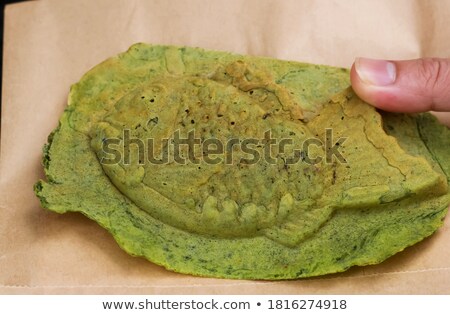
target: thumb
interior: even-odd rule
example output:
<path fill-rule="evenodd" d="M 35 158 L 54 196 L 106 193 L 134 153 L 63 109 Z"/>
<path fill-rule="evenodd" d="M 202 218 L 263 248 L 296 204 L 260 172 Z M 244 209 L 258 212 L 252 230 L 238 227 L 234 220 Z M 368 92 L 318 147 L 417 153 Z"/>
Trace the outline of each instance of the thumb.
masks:
<path fill-rule="evenodd" d="M 441 111 L 450 111 L 450 59 L 429 58 L 403 61 L 397 61 L 379 60 L 363 58 L 357 58 L 354 63 L 351 70 L 351 80 L 354 91 L 365 101 L 383 110 L 395 112 L 408 112 Z"/>

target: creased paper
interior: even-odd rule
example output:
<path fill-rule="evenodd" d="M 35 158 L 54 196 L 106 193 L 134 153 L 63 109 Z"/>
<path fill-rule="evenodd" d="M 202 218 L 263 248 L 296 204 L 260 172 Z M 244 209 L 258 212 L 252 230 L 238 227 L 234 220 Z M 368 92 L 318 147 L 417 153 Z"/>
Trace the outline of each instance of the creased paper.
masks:
<path fill-rule="evenodd" d="M 450 1 L 342 1 L 218 0 L 125 1 L 115 0 L 80 1 L 42 0 L 6 6 L 1 135 L 0 200 L 0 293 L 71 293 L 222 294 L 272 294 L 431 293 L 450 293 L 450 220 L 433 236 L 376 266 L 356 267 L 344 273 L 297 281 L 247 281 L 201 278 L 170 272 L 143 259 L 129 256 L 117 246 L 111 235 L 89 219 L 75 213 L 60 215 L 42 209 L 33 193 L 32 185 L 42 176 L 41 150 L 48 134 L 54 129 L 65 106 L 70 85 L 74 83 L 88 70 L 105 59 L 123 51 L 136 42 L 183 45 L 331 65 L 349 67 L 356 56 L 396 59 L 409 59 L 425 56 L 450 57 L 450 31 L 448 24 L 450 13 Z"/>

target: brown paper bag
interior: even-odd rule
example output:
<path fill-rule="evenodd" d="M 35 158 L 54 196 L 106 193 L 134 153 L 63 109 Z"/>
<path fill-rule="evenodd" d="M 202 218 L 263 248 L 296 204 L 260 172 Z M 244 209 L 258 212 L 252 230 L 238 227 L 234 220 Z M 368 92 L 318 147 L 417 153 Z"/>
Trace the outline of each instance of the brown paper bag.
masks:
<path fill-rule="evenodd" d="M 6 7 L 1 133 L 0 200 L 0 293 L 72 293 L 227 294 L 386 293 L 450 293 L 450 243 L 449 218 L 435 235 L 376 266 L 356 267 L 344 273 L 295 281 L 246 281 L 210 279 L 172 273 L 141 258 L 131 257 L 121 250 L 109 234 L 95 223 L 76 213 L 60 215 L 42 209 L 32 189 L 34 183 L 42 177 L 41 148 L 51 130 L 57 126 L 57 121 L 65 106 L 70 85 L 78 80 L 89 69 L 108 57 L 123 51 L 136 42 L 183 45 L 331 65 L 349 67 L 356 56 L 396 59 L 416 58 L 422 56 L 450 56 L 450 29 L 448 25 L 450 14 L 450 1 L 341 1 L 219 0 L 123 1 L 115 0 L 79 1 L 42 0 L 11 5 Z"/>

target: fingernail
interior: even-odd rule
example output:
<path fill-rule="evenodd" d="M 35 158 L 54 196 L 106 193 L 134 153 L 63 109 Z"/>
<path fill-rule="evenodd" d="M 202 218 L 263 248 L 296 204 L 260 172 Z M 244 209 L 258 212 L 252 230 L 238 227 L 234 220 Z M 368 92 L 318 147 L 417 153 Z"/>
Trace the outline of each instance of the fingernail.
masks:
<path fill-rule="evenodd" d="M 389 61 L 383 60 L 372 59 L 364 58 L 356 58 L 355 63 L 355 69 L 358 75 L 362 81 L 368 84 L 379 86 L 386 86 L 394 83 L 396 78 L 396 68 L 394 63 Z"/>

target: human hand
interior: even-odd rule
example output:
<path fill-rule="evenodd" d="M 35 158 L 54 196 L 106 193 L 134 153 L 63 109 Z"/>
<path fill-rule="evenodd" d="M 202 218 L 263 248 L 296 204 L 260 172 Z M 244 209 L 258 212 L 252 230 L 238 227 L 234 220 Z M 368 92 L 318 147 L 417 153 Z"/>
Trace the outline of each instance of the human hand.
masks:
<path fill-rule="evenodd" d="M 367 102 L 383 110 L 394 112 L 402 112 L 409 113 L 430 111 L 443 112 L 450 112 L 450 59 L 428 58 L 403 61 L 398 61 L 378 60 L 363 58 L 357 58 L 354 63 L 351 70 L 351 81 L 354 90 L 358 96 Z M 445 123 L 449 124 L 450 119 Z"/>

